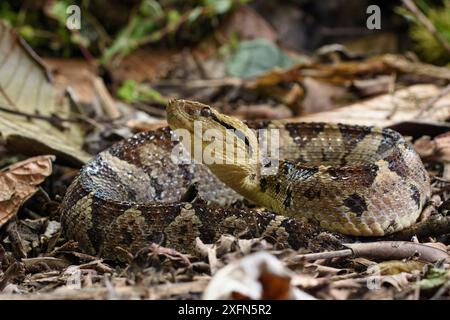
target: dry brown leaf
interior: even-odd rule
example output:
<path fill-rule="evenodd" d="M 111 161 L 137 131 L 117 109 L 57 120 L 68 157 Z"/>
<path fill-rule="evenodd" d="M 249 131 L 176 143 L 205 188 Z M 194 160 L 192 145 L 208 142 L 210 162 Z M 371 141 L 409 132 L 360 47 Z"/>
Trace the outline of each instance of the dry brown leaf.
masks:
<path fill-rule="evenodd" d="M 62 119 L 73 119 L 69 99 L 64 93 L 60 93 L 53 85 L 50 74 L 39 58 L 18 35 L 0 20 L 0 106 L 6 110 L 0 111 L 0 135 L 6 142 L 7 148 L 27 154 L 33 155 L 42 154 L 53 154 L 75 164 L 81 164 L 91 157 L 81 149 L 83 142 L 83 129 L 80 124 L 72 122 L 60 122 L 56 116 Z M 47 120 L 24 116 L 19 114 L 24 114 L 34 116 L 46 117 Z M 59 128 L 55 127 L 57 121 Z"/>
<path fill-rule="evenodd" d="M 255 300 L 262 299 L 316 299 L 295 287 L 291 282 L 294 274 L 282 264 L 280 260 L 266 252 L 261 251 L 250 255 L 238 260 L 234 261 L 218 271 L 214 276 L 203 294 L 203 299 L 209 300 L 224 299 L 251 299 Z"/>
<path fill-rule="evenodd" d="M 171 260 L 175 261 L 179 261 L 187 265 L 190 265 L 191 263 L 189 259 L 189 256 L 179 252 L 176 250 L 171 248 L 167 248 L 154 243 L 153 243 L 147 248 L 149 252 L 148 253 L 149 256 L 154 255 L 159 256 L 163 256 Z M 146 251 L 145 249 L 144 252 Z"/>
<path fill-rule="evenodd" d="M 414 148 L 423 160 L 424 159 L 429 159 L 429 158 L 434 156 L 436 151 L 436 148 L 434 140 L 429 136 L 424 135 L 418 139 L 414 142 Z"/>
<path fill-rule="evenodd" d="M 399 72 L 407 74 L 411 74 L 428 79 L 437 79 L 446 81 L 450 80 L 450 69 L 445 66 L 441 67 L 429 64 L 418 62 L 413 62 L 408 60 L 404 57 L 400 55 L 387 54 L 380 57 L 385 65 Z"/>
<path fill-rule="evenodd" d="M 282 104 L 278 105 L 279 106 L 273 107 L 268 104 L 255 104 L 251 105 L 242 105 L 237 108 L 232 114 L 233 115 L 247 120 L 252 119 L 268 119 L 272 120 L 281 119 L 292 117 L 292 112 L 289 108 Z"/>
<path fill-rule="evenodd" d="M 343 105 L 347 97 L 348 100 L 348 95 L 347 91 L 344 87 L 324 82 L 324 81 L 317 80 L 311 77 L 306 77 L 302 84 L 306 91 L 302 106 L 302 111 L 298 110 L 296 114 L 309 114 L 331 110 Z"/>
<path fill-rule="evenodd" d="M 420 138 L 415 141 L 414 146 L 419 155 L 429 161 L 435 161 L 439 162 L 450 163 L 450 133 L 446 132 L 448 133 L 441 134 L 432 139 L 428 136 L 424 136 Z"/>
<path fill-rule="evenodd" d="M 244 5 L 234 12 L 224 26 L 223 29 L 226 35 L 230 36 L 234 33 L 238 33 L 241 39 L 254 39 L 263 38 L 273 42 L 277 42 L 277 34 L 273 27 L 257 12 L 249 6 Z"/>
<path fill-rule="evenodd" d="M 92 85 L 92 79 L 97 74 L 97 70 L 89 62 L 84 59 L 52 58 L 45 58 L 44 61 L 51 71 L 54 76 L 54 85 L 61 91 L 68 87 L 72 88 L 76 94 L 77 100 L 79 103 L 86 104 L 92 104 L 95 97 L 95 91 Z"/>
<path fill-rule="evenodd" d="M 450 133 L 446 133 L 438 136 L 434 138 L 434 140 L 436 147 L 436 151 L 439 157 L 440 161 L 449 163 L 450 161 Z"/>
<path fill-rule="evenodd" d="M 21 205 L 35 193 L 38 188 L 37 186 L 44 181 L 44 179 L 52 173 L 52 162 L 56 157 L 49 155 L 30 158 L 12 165 L 0 171 L 0 227 L 3 225 L 16 214 Z"/>

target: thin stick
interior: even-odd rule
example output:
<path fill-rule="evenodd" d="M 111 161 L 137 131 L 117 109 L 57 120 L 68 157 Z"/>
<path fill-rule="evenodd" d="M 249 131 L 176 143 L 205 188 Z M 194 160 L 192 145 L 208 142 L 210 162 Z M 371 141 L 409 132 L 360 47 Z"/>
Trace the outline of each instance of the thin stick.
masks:
<path fill-rule="evenodd" d="M 49 116 L 40 115 L 27 113 L 10 109 L 6 107 L 0 106 L 0 112 L 8 113 L 14 115 L 24 117 L 28 119 L 36 119 L 46 121 L 48 122 L 57 128 L 61 130 L 66 129 L 62 125 L 63 122 L 76 123 L 84 122 L 85 123 L 92 126 L 97 127 L 100 125 L 96 122 L 111 122 L 111 118 L 103 121 L 97 121 L 80 115 L 73 118 L 62 118 L 55 114 L 52 114 Z"/>
<path fill-rule="evenodd" d="M 205 79 L 196 80 L 192 80 L 187 82 L 182 80 L 163 80 L 158 82 L 158 86 L 162 87 L 166 86 L 194 88 L 213 87 L 218 88 L 216 87 L 233 86 L 240 86 L 244 85 L 244 81 L 241 78 L 227 77 L 225 78 L 215 79 L 211 79 L 203 80 Z"/>
<path fill-rule="evenodd" d="M 429 31 L 442 46 L 446 49 L 449 54 L 450 52 L 450 45 L 442 35 L 438 31 L 431 21 L 424 15 L 416 5 L 413 0 L 402 0 L 402 2 L 407 9 L 413 14 L 417 17 L 418 21 Z"/>
<path fill-rule="evenodd" d="M 352 256 L 354 252 L 350 249 L 343 249 L 345 250 L 341 250 L 326 252 L 314 253 L 299 255 L 292 258 L 292 262 L 297 263 L 297 262 L 306 261 L 335 258 L 339 257 L 343 257 Z"/>

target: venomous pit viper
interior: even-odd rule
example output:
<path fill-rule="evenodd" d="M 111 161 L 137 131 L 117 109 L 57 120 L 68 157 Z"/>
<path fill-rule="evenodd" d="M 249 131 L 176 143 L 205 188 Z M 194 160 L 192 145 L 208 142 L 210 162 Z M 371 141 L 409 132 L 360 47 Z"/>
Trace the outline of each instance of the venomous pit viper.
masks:
<path fill-rule="evenodd" d="M 184 252 L 193 251 L 196 236 L 209 243 L 226 233 L 247 237 L 263 237 L 295 248 L 306 246 L 313 233 L 305 233 L 301 219 L 316 221 L 322 228 L 348 235 L 361 236 L 382 236 L 404 229 L 416 221 L 431 192 L 429 177 L 413 147 L 397 132 L 374 127 L 318 123 L 290 123 L 275 121 L 242 122 L 232 117 L 224 115 L 209 106 L 197 102 L 182 100 L 171 100 L 166 108 L 169 127 L 139 134 L 116 144 L 98 155 L 82 168 L 68 189 L 61 206 L 61 220 L 66 236 L 77 241 L 82 249 L 88 253 L 115 258 L 118 246 L 133 253 L 153 242 L 160 243 Z M 236 139 L 230 139 L 235 156 L 239 150 L 247 154 L 259 155 L 258 135 L 250 129 L 277 129 L 279 136 L 279 168 L 271 174 L 261 175 L 261 169 L 264 165 L 257 156 L 243 160 L 237 157 L 229 163 L 225 161 L 205 165 L 197 163 L 178 163 L 173 154 L 173 148 L 182 145 L 174 138 L 173 129 L 186 129 L 192 138 L 210 128 L 222 133 L 232 132 Z M 259 211 L 231 205 L 243 197 L 272 211 Z M 194 184 L 199 201 L 189 202 L 186 196 Z M 226 160 L 229 155 L 225 151 L 221 154 L 216 152 L 216 157 Z M 194 130 L 194 122 L 201 123 L 203 131 Z M 202 139 L 201 146 L 203 151 L 210 142 Z"/>

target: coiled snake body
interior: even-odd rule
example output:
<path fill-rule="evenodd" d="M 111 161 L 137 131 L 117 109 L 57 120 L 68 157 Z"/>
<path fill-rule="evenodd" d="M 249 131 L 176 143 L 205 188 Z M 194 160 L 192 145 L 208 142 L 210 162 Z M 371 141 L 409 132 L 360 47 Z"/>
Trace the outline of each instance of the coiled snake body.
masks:
<path fill-rule="evenodd" d="M 61 206 L 61 221 L 67 236 L 77 241 L 86 252 L 114 258 L 119 246 L 133 253 L 152 242 L 161 243 L 185 252 L 192 251 L 196 236 L 207 242 L 212 242 L 220 235 L 226 233 L 249 237 L 263 237 L 295 247 L 304 246 L 313 234 L 299 234 L 300 218 L 317 222 L 323 228 L 349 235 L 362 236 L 380 236 L 404 229 L 416 221 L 431 191 L 429 177 L 420 159 L 409 143 L 396 131 L 371 127 L 316 123 L 289 123 L 265 121 L 245 124 L 237 119 L 221 114 L 208 106 L 193 101 L 171 100 L 167 109 L 169 126 L 173 129 L 184 129 L 194 138 L 198 133 L 193 129 L 196 121 L 203 125 L 202 134 L 209 128 L 225 134 L 231 129 L 236 139 L 221 142 L 231 144 L 237 150 L 253 153 L 256 158 L 242 160 L 238 157 L 232 161 L 205 165 L 197 163 L 179 163 L 174 159 L 173 148 L 180 145 L 169 128 L 139 134 L 102 152 L 82 169 L 69 188 Z M 277 170 L 269 174 L 260 174 L 265 164 L 258 160 L 258 136 L 248 128 L 278 130 L 279 142 L 279 161 Z M 243 197 L 278 214 L 229 206 Z M 200 200 L 190 203 L 185 198 L 194 183 Z M 215 153 L 216 158 L 227 160 L 230 153 Z M 203 151 L 211 141 L 204 141 L 201 146 Z"/>

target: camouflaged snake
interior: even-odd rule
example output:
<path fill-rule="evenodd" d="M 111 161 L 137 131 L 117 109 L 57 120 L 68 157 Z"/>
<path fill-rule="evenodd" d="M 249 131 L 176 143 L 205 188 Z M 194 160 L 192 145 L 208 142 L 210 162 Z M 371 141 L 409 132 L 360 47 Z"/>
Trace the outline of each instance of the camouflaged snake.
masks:
<path fill-rule="evenodd" d="M 170 100 L 167 109 L 169 127 L 139 134 L 119 143 L 104 151 L 83 167 L 69 188 L 61 206 L 61 219 L 66 235 L 77 241 L 86 252 L 115 258 L 119 247 L 134 253 L 149 243 L 156 242 L 187 252 L 192 251 L 196 237 L 210 243 L 225 233 L 248 237 L 262 237 L 294 247 L 305 246 L 312 234 L 299 234 L 301 219 L 317 222 L 323 228 L 348 235 L 361 236 L 382 236 L 404 229 L 416 221 L 431 192 L 429 177 L 419 157 L 410 144 L 398 132 L 374 127 L 318 123 L 293 123 L 278 121 L 257 121 L 245 123 L 235 118 L 224 115 L 209 106 L 197 102 L 184 100 Z M 178 163 L 173 154 L 174 147 L 181 146 L 171 129 L 185 129 L 192 138 L 190 146 L 183 138 L 185 146 L 193 154 L 193 142 L 196 136 L 211 128 L 224 134 L 233 133 L 236 139 L 222 140 L 225 147 L 231 143 L 234 151 L 230 153 L 215 151 L 214 156 L 225 161 L 204 165 L 197 163 Z M 260 174 L 265 165 L 258 152 L 261 141 L 256 131 L 250 129 L 278 130 L 278 165 L 274 173 Z M 275 212 L 252 210 L 235 205 L 242 202 L 242 196 L 254 203 Z M 186 201 L 186 196 L 195 184 L 195 202 Z M 254 155 L 245 159 L 237 157 L 238 151 Z M 211 142 L 202 139 L 200 148 L 203 152 Z M 194 131 L 194 123 L 201 123 L 202 131 Z M 225 162 L 233 154 L 233 161 Z"/>

